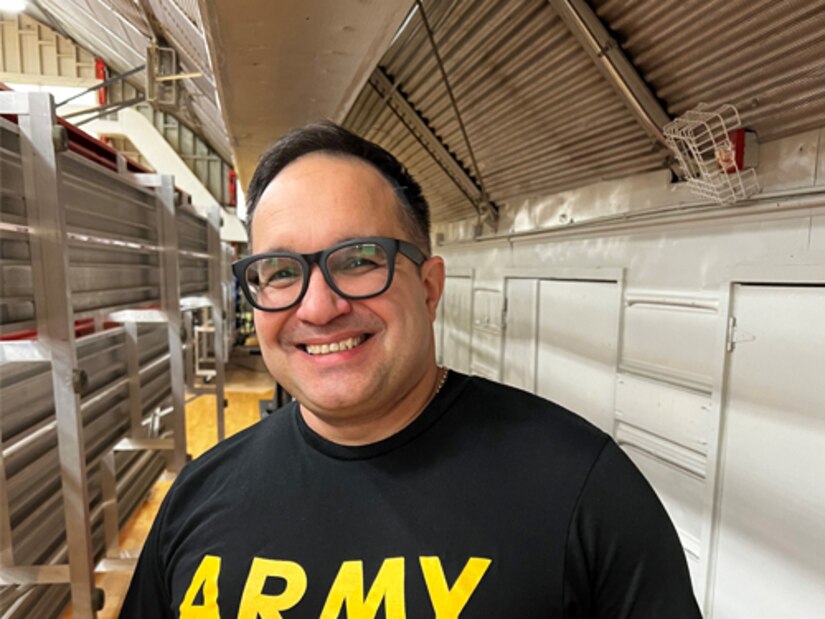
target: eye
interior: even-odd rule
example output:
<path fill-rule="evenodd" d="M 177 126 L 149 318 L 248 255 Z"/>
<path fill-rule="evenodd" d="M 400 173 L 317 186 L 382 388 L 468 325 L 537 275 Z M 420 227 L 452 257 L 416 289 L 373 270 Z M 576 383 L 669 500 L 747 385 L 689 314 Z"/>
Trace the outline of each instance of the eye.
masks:
<path fill-rule="evenodd" d="M 339 269 L 346 271 L 364 270 L 380 266 L 373 258 L 362 255 L 349 256 L 343 263 L 339 265 Z"/>
<path fill-rule="evenodd" d="M 386 267 L 387 262 L 385 253 L 380 246 L 368 244 L 346 247 L 330 256 L 329 265 L 331 271 L 341 275 L 360 275 L 378 269 Z"/>
<path fill-rule="evenodd" d="M 261 287 L 273 287 L 282 288 L 301 280 L 302 274 L 300 265 L 291 262 L 275 259 L 265 264 L 262 264 L 258 272 L 258 277 Z"/>
<path fill-rule="evenodd" d="M 266 282 L 267 283 L 275 282 L 296 277 L 297 275 L 293 268 L 283 268 L 268 275 Z"/>

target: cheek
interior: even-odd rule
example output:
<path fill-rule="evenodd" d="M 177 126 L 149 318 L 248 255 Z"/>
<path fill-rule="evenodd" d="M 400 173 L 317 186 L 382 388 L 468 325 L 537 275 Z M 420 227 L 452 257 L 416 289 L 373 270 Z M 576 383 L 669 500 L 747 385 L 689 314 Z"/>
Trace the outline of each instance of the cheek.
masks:
<path fill-rule="evenodd" d="M 280 313 L 268 312 L 264 312 L 256 309 L 254 312 L 254 320 L 256 331 L 258 338 L 269 342 L 273 341 L 277 337 L 281 330 L 285 321 L 286 317 Z"/>
<path fill-rule="evenodd" d="M 394 326 L 405 337 L 418 337 L 412 334 L 417 333 L 425 326 L 429 324 L 429 312 L 424 295 L 413 289 L 408 289 L 403 292 L 399 291 L 392 295 L 375 298 L 376 303 L 371 309 L 391 330 Z"/>

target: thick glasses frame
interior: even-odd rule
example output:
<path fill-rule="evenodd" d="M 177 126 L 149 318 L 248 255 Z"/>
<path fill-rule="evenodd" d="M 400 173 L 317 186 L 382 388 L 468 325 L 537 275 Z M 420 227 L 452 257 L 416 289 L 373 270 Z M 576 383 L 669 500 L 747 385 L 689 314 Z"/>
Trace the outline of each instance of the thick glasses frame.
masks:
<path fill-rule="evenodd" d="M 299 304 L 307 292 L 312 265 L 317 264 L 327 285 L 337 294 L 343 298 L 353 300 L 361 300 L 375 297 L 385 292 L 391 285 L 394 277 L 395 261 L 398 253 L 404 255 L 418 267 L 427 260 L 427 256 L 416 246 L 406 241 L 387 237 L 364 237 L 345 241 L 311 254 L 305 254 L 283 251 L 257 254 L 238 260 L 232 264 L 232 270 L 240 285 L 246 298 L 252 306 L 262 311 L 274 312 L 287 310 Z M 328 269 L 327 260 L 331 254 L 344 248 L 367 243 L 379 245 L 387 255 L 387 280 L 385 286 L 376 292 L 365 295 L 351 295 L 340 290 L 336 285 Z M 250 289 L 246 274 L 249 265 L 259 260 L 273 258 L 290 258 L 299 262 L 302 267 L 303 278 L 301 290 L 294 302 L 282 307 L 272 308 L 262 306 L 255 299 Z"/>

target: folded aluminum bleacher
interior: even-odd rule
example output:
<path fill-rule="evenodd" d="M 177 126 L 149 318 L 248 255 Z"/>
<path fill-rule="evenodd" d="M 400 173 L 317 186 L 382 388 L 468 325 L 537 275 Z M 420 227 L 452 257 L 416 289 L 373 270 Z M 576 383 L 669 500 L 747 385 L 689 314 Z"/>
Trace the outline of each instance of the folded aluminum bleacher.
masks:
<path fill-rule="evenodd" d="M 94 572 L 132 569 L 135 559 L 121 555 L 117 542 L 119 529 L 163 470 L 179 471 L 187 459 L 184 416 L 185 378 L 182 331 L 187 307 L 208 307 L 217 326 L 216 347 L 221 354 L 215 391 L 218 397 L 219 427 L 223 428 L 223 289 L 217 207 L 209 219 L 198 216 L 168 176 L 142 172 L 119 155 L 103 152 L 86 137 L 56 121 L 50 95 L 0 92 L 0 291 L 0 617 L 57 617 L 70 595 L 75 618 L 94 617 L 102 602 L 94 584 Z"/>

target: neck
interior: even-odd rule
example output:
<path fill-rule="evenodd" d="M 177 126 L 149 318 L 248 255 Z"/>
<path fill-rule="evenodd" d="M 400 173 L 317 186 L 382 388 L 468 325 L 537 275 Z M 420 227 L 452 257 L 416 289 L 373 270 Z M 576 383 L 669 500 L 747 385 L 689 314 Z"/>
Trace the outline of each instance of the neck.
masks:
<path fill-rule="evenodd" d="M 322 414 L 311 411 L 301 403 L 300 411 L 305 423 L 317 434 L 330 441 L 340 445 L 357 446 L 378 442 L 399 432 L 409 425 L 423 412 L 439 390 L 446 378 L 447 369 L 438 367 L 434 362 L 425 372 L 421 379 L 406 393 L 402 394 L 394 404 L 363 412 L 344 415 L 340 414 Z"/>

